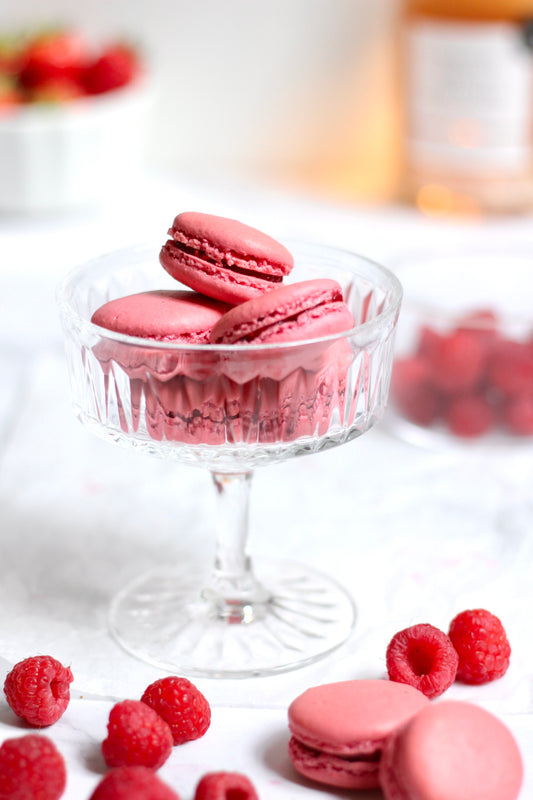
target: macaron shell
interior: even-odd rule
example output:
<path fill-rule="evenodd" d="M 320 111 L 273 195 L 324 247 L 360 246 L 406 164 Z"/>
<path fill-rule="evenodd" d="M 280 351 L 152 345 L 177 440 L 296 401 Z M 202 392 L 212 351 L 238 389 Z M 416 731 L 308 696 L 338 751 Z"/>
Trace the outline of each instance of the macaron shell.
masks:
<path fill-rule="evenodd" d="M 410 686 L 385 680 L 353 680 L 317 686 L 309 689 L 291 703 L 288 712 L 290 730 L 297 739 L 309 747 L 335 755 L 350 756 L 371 753 L 381 748 L 392 732 L 429 704 L 429 700 L 418 690 Z"/>
<path fill-rule="evenodd" d="M 135 294 L 110 301 L 96 310 L 90 319 L 94 324 L 116 333 L 145 339 L 148 345 L 114 339 L 103 335 L 93 347 L 93 352 L 105 373 L 109 376 L 116 365 L 126 372 L 132 384 L 132 412 L 135 408 L 134 392 L 142 396 L 144 383 L 153 375 L 160 381 L 170 381 L 177 374 L 188 371 L 201 378 L 209 374 L 216 360 L 210 352 L 196 350 L 175 352 L 164 347 L 157 347 L 157 342 L 195 345 L 207 343 L 212 326 L 230 306 L 187 290 L 156 290 Z"/>
<path fill-rule="evenodd" d="M 523 777 L 523 766 L 520 751 L 511 733 L 501 721 L 489 712 L 475 705 L 458 701 L 440 701 L 423 710 L 391 738 L 384 751 L 380 767 L 380 780 L 386 800 L 517 800 Z"/>
<path fill-rule="evenodd" d="M 109 301 L 94 312 L 91 319 L 93 323 L 112 331 L 124 334 L 158 341 L 200 343 L 206 343 L 213 326 L 228 309 L 227 305 L 188 290 L 156 290 L 134 294 Z"/>
<path fill-rule="evenodd" d="M 379 787 L 379 767 L 378 760 L 349 760 L 308 748 L 293 737 L 289 743 L 289 757 L 296 770 L 308 779 L 332 786 L 349 789 L 371 789 Z"/>
<path fill-rule="evenodd" d="M 301 313 L 296 317 L 290 320 L 284 320 L 277 323 L 258 335 L 254 336 L 254 344 L 264 344 L 285 343 L 317 339 L 350 330 L 354 325 L 353 316 L 343 301 L 335 303 L 328 303 L 321 306 Z"/>
<path fill-rule="evenodd" d="M 231 344 L 241 342 L 265 343 L 288 342 L 315 338 L 348 330 L 354 325 L 353 317 L 343 300 L 341 286 L 335 281 L 328 279 L 316 279 L 278 286 L 275 290 L 233 308 L 214 326 L 211 336 L 212 343 Z"/>
<path fill-rule="evenodd" d="M 175 217 L 173 224 L 168 233 L 173 238 L 162 247 L 160 254 L 160 263 L 170 275 L 196 291 L 227 303 L 237 304 L 273 289 L 290 273 L 294 265 L 293 256 L 281 243 L 259 230 L 233 219 L 196 212 L 183 212 Z"/>
<path fill-rule="evenodd" d="M 174 246 L 172 242 L 168 242 L 161 248 L 159 260 L 164 269 L 176 280 L 204 295 L 229 304 L 237 304 L 271 291 L 279 285 L 279 279 L 275 281 L 264 279 L 259 276 L 237 271 L 205 260 L 195 255 L 180 250 Z"/>
<path fill-rule="evenodd" d="M 263 232 L 236 220 L 219 216 L 197 212 L 184 212 L 176 216 L 169 233 L 175 240 L 181 242 L 194 249 L 200 250 L 217 263 L 251 269 L 268 274 L 281 276 L 289 274 L 294 264 L 293 256 L 283 245 Z"/>

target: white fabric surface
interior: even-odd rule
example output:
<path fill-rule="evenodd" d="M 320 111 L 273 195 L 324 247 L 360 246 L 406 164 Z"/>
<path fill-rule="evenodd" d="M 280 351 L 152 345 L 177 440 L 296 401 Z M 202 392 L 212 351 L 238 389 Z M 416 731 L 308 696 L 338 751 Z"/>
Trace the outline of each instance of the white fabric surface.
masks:
<path fill-rule="evenodd" d="M 116 698 L 139 697 L 146 685 L 163 673 L 126 655 L 107 635 L 106 614 L 110 598 L 128 579 L 152 566 L 184 558 L 192 563 L 211 558 L 213 501 L 209 475 L 194 468 L 166 463 L 114 447 L 90 435 L 76 420 L 70 406 L 54 292 L 58 280 L 70 267 L 101 252 L 147 240 L 163 240 L 175 212 L 197 209 L 237 217 L 278 237 L 304 238 L 350 248 L 388 264 L 417 246 L 493 244 L 533 247 L 530 218 L 485 222 L 431 222 L 406 209 L 365 209 L 329 204 L 259 188 L 166 181 L 153 177 L 98 213 L 62 219 L 0 218 L 0 361 L 3 377 L 0 398 L 0 681 L 14 662 L 37 653 L 49 653 L 72 667 L 75 678 L 71 703 L 64 717 L 47 732 L 66 756 L 69 776 L 65 800 L 86 798 L 104 770 L 99 751 L 110 707 Z M 335 576 L 354 593 L 359 617 L 352 638 L 337 653 L 307 668 L 274 677 L 236 681 L 193 679 L 213 706 L 213 724 L 203 740 L 176 748 L 161 773 L 186 800 L 192 800 L 195 784 L 205 771 L 228 769 L 248 773 L 263 798 L 343 797 L 343 793 L 323 790 L 297 778 L 286 758 L 286 708 L 292 699 L 310 685 L 342 679 L 384 676 L 386 644 L 398 629 L 422 620 L 446 629 L 453 615 L 466 608 L 484 606 L 501 616 L 513 647 L 512 665 L 504 679 L 480 688 L 453 685 L 445 696 L 478 702 L 498 714 L 518 737 L 527 769 L 521 800 L 533 797 L 533 648 L 531 635 L 533 526 L 530 503 L 533 480 L 533 447 L 434 451 L 418 449 L 391 437 L 386 424 L 357 441 L 319 455 L 257 470 L 251 495 L 251 553 L 301 560 Z M 0 703 L 0 740 L 25 732 L 2 699 Z M 381 797 L 376 792 L 359 794 L 362 800 Z"/>

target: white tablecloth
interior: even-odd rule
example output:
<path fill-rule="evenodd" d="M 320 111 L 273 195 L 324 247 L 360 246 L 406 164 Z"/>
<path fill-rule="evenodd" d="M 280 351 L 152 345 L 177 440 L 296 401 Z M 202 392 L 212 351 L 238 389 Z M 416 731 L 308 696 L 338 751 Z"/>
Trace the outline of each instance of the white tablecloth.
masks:
<path fill-rule="evenodd" d="M 446 243 L 533 247 L 530 218 L 486 222 L 430 221 L 409 210 L 352 208 L 252 187 L 162 180 L 152 176 L 119 202 L 113 197 L 101 212 L 48 219 L 0 218 L 0 360 L 3 378 L 0 399 L 0 681 L 13 663 L 32 654 L 47 653 L 70 665 L 75 677 L 70 706 L 62 719 L 46 731 L 68 760 L 67 800 L 87 797 L 105 770 L 99 751 L 111 705 L 117 698 L 139 697 L 146 686 L 163 673 L 128 656 L 107 635 L 106 616 L 110 597 L 132 576 L 172 559 L 207 560 L 212 556 L 213 495 L 209 475 L 192 467 L 173 465 L 112 446 L 90 435 L 75 419 L 70 402 L 54 295 L 56 283 L 70 267 L 101 252 L 147 240 L 163 240 L 174 215 L 183 210 L 201 210 L 239 218 L 278 237 L 302 238 L 347 247 L 388 264 L 417 245 L 435 249 Z M 286 711 L 291 700 L 308 686 L 336 680 L 385 676 L 385 649 L 394 632 L 416 622 L 429 622 L 445 630 L 454 614 L 468 607 L 486 607 L 502 618 L 513 648 L 511 667 L 504 679 L 482 687 L 451 686 L 445 696 L 478 702 L 499 715 L 517 736 L 527 769 L 521 800 L 533 797 L 533 648 L 531 635 L 533 530 L 530 502 L 533 479 L 533 448 L 421 450 L 392 436 L 386 423 L 359 440 L 322 454 L 259 469 L 254 478 L 251 511 L 251 553 L 302 560 L 331 574 L 351 590 L 358 608 L 358 621 L 351 639 L 333 655 L 309 667 L 273 677 L 234 681 L 193 679 L 212 704 L 212 724 L 204 739 L 176 748 L 160 772 L 185 800 L 192 800 L 195 784 L 204 772 L 221 769 L 243 771 L 253 780 L 262 798 L 307 798 L 345 795 L 315 787 L 295 775 L 288 761 Z M 24 732 L 2 697 L 0 701 L 0 740 Z M 360 793 L 362 800 L 381 797 L 376 793 Z"/>

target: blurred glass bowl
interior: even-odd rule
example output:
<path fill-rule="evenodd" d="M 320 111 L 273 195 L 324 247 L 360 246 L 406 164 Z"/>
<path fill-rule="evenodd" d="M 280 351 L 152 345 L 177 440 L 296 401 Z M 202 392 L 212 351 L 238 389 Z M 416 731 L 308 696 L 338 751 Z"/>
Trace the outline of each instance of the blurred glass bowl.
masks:
<path fill-rule="evenodd" d="M 413 257 L 395 268 L 404 288 L 404 303 L 397 333 L 388 417 L 389 427 L 399 436 L 417 444 L 429 446 L 454 442 L 533 441 L 533 245 L 531 252 L 451 253 Z"/>
<path fill-rule="evenodd" d="M 108 194 L 132 179 L 132 173 L 139 169 L 142 159 L 144 132 L 150 93 L 146 83 L 139 81 L 127 87 L 96 96 L 83 97 L 63 103 L 22 105 L 0 117 L 0 213 L 31 213 L 63 211 L 100 205 Z"/>

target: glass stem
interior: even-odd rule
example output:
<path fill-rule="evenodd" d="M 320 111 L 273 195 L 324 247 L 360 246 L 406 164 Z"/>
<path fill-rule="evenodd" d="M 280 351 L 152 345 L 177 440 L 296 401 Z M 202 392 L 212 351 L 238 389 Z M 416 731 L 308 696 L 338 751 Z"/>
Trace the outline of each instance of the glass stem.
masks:
<path fill-rule="evenodd" d="M 247 623 L 264 616 L 266 605 L 270 599 L 270 595 L 255 577 L 247 547 L 248 539 L 249 504 L 251 483 L 253 475 L 251 471 L 239 473 L 212 473 L 217 498 L 216 511 L 217 540 L 214 568 L 210 584 L 203 594 L 213 605 L 217 617 L 231 623 Z"/>

